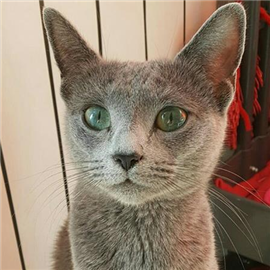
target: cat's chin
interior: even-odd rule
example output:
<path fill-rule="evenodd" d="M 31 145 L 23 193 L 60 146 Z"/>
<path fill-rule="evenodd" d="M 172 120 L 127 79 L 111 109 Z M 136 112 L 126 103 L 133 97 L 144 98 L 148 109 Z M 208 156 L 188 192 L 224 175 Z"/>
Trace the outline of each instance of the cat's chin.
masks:
<path fill-rule="evenodd" d="M 156 201 L 165 201 L 163 200 L 169 201 L 177 199 L 178 200 L 182 200 L 186 197 L 198 192 L 202 191 L 206 192 L 207 186 L 205 184 L 205 190 L 201 187 L 199 188 L 195 186 L 191 186 L 187 189 L 177 190 L 169 190 L 164 191 L 164 189 L 155 187 L 147 186 L 141 184 L 130 179 L 126 179 L 126 180 L 120 183 L 110 186 L 105 187 L 107 188 L 102 188 L 105 193 L 115 200 L 123 204 L 131 206 L 138 206 L 152 202 Z"/>
<path fill-rule="evenodd" d="M 138 184 L 134 182 L 129 179 L 126 179 L 125 181 L 119 184 L 112 186 L 106 188 L 106 192 L 109 196 L 123 204 L 128 205 L 141 205 L 148 202 L 153 200 L 156 196 L 152 190 L 148 187 L 143 186 Z"/>
<path fill-rule="evenodd" d="M 135 183 L 131 181 L 131 182 L 127 181 L 129 182 L 122 183 L 116 187 L 111 188 L 106 188 L 106 192 L 110 197 L 119 202 L 122 204 L 130 206 L 140 206 L 151 202 L 163 200 L 170 200 L 174 198 L 175 200 L 175 196 L 170 196 L 170 194 L 160 190 L 160 191 L 153 189 L 150 187 L 143 186 Z"/>

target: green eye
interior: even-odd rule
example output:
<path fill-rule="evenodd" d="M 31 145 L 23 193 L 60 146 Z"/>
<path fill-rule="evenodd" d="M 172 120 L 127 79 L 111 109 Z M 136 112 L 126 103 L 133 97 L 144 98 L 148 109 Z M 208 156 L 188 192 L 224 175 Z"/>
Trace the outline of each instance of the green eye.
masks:
<path fill-rule="evenodd" d="M 183 126 L 187 119 L 187 113 L 183 110 L 177 107 L 174 107 L 170 106 L 172 107 L 167 107 L 160 111 L 157 117 L 156 122 L 157 127 L 162 130 L 166 132 L 169 132 L 174 131 Z"/>
<path fill-rule="evenodd" d="M 110 117 L 110 115 L 108 111 L 102 107 L 96 106 L 92 106 L 86 110 L 84 117 L 86 122 L 91 129 L 98 130 L 98 131 L 109 128 L 111 124 Z"/>

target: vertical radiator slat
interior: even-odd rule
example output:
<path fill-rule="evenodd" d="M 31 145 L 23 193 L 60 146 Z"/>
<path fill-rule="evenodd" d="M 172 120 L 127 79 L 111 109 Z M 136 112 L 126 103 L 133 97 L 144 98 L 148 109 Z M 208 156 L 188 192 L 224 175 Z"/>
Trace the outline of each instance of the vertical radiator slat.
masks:
<path fill-rule="evenodd" d="M 241 76 L 240 81 L 243 93 L 244 103 L 244 108 L 248 114 L 251 121 L 252 119 L 254 93 L 255 75 L 257 54 L 258 42 L 259 17 L 260 1 L 245 1 L 244 3 L 247 13 L 247 23 L 246 42 L 246 46 L 244 55 L 242 60 L 241 71 Z M 251 132 L 246 132 L 245 128 L 241 120 L 239 130 L 239 145 L 241 150 L 245 150 L 249 148 L 251 140 Z"/>
<path fill-rule="evenodd" d="M 50 83 L 53 106 L 56 126 L 57 135 L 58 139 L 58 143 L 61 159 L 61 165 L 63 180 L 64 188 L 65 192 L 67 209 L 69 210 L 70 206 L 69 193 L 66 170 L 65 160 L 63 148 L 62 137 L 60 126 L 59 117 L 56 99 L 54 83 L 50 53 L 49 46 L 49 42 L 47 37 L 43 19 L 44 0 L 40 0 L 39 2 L 40 8 L 40 14 L 42 23 L 42 27 L 44 42 L 45 49 L 47 62 L 48 72 Z"/>
<path fill-rule="evenodd" d="M 252 122 L 254 93 L 255 77 L 256 66 L 258 43 L 259 19 L 260 1 L 244 1 L 244 6 L 247 12 L 247 20 L 246 43 L 245 51 L 244 53 L 241 66 L 241 74 L 240 83 L 242 88 L 244 105 L 243 106 Z M 238 130 L 238 150 L 246 150 L 250 149 L 252 136 L 252 131 L 246 132 L 244 124 L 242 120 L 240 120 L 240 124 Z M 247 153 L 243 155 L 240 165 L 241 167 L 242 177 L 247 178 L 251 177 L 249 168 L 252 164 L 252 159 L 251 155 Z"/>
<path fill-rule="evenodd" d="M 10 209 L 11 216 L 14 229 L 14 231 L 17 243 L 19 256 L 20 258 L 21 266 L 22 270 L 26 270 L 26 267 L 23 252 L 20 235 L 19 231 L 18 224 L 15 212 L 15 209 L 12 196 L 10 187 L 9 182 L 6 166 L 3 153 L 2 150 L 2 146 L 0 142 L 0 153 L 1 169 L 3 177 L 5 187 L 9 205 Z"/>
<path fill-rule="evenodd" d="M 148 42 L 147 37 L 147 20 L 146 5 L 146 0 L 143 0 L 143 8 L 144 24 L 144 33 L 145 49 L 145 60 L 148 61 L 148 45 L 147 40 Z"/>
<path fill-rule="evenodd" d="M 264 85 L 260 90 L 258 94 L 258 99 L 261 106 L 261 112 L 255 117 L 254 128 L 254 133 L 255 137 L 265 137 L 268 132 L 268 118 L 270 99 L 270 49 L 269 51 L 270 45 L 270 28 L 265 22 L 263 27 L 260 32 L 259 42 L 259 46 L 260 66 L 262 70 L 263 74 L 263 79 Z M 259 155 L 258 160 L 258 169 L 262 169 L 266 164 L 269 157 L 268 148 L 265 144 L 261 144 L 258 150 Z M 263 1 L 262 5 L 269 13 L 270 9 L 270 1 Z"/>
<path fill-rule="evenodd" d="M 183 0 L 183 45 L 186 45 L 186 0 Z"/>
<path fill-rule="evenodd" d="M 254 130 L 255 136 L 263 136 L 267 134 L 268 124 L 269 96 L 270 98 L 270 75 L 269 77 L 270 69 L 270 28 L 265 22 L 263 28 L 260 32 L 259 44 L 260 66 L 262 70 L 263 74 L 263 80 L 264 84 L 262 88 L 260 89 L 258 97 L 261 107 L 261 111 L 255 119 Z M 267 11 L 270 12 L 270 1 L 264 1 L 263 4 Z"/>
<path fill-rule="evenodd" d="M 99 52 L 99 53 L 102 58 L 103 54 L 102 39 L 101 22 L 100 9 L 100 5 L 99 0 L 96 0 L 96 9 L 97 25 L 98 38 Z"/>

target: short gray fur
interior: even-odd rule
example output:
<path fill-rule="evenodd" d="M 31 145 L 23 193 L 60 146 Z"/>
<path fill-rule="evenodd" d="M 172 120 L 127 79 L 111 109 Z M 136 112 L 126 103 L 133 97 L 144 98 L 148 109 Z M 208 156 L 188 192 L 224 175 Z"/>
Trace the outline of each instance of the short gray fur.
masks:
<path fill-rule="evenodd" d="M 244 48 L 246 21 L 244 8 L 239 4 L 228 4 L 217 10 L 173 61 L 163 60 L 143 62 L 120 62 L 101 59 L 86 43 L 64 17 L 54 9 L 48 8 L 44 10 L 44 20 L 48 35 L 62 78 L 61 93 L 66 105 L 66 133 L 73 160 L 77 165 L 79 174 L 69 216 L 59 235 L 54 255 L 53 269 L 100 270 L 218 270 L 213 232 L 213 223 L 207 193 L 209 180 L 218 160 L 222 147 L 225 134 L 227 110 L 234 93 L 236 70 L 240 63 Z M 166 106 L 176 106 L 188 111 L 188 122 L 181 128 L 172 132 L 165 132 L 156 128 L 155 121 L 158 112 Z M 95 131 L 88 128 L 83 121 L 84 110 L 94 104 L 104 107 L 110 112 L 112 125 L 109 130 Z M 126 171 L 113 159 L 113 154 L 126 154 L 136 153 L 143 158 L 130 170 Z M 132 183 L 124 182 L 128 177 Z"/>

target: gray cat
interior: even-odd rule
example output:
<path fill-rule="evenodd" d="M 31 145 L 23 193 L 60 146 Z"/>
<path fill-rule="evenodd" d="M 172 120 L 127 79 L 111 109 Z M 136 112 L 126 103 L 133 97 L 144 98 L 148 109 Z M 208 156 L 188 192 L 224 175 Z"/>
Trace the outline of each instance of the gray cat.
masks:
<path fill-rule="evenodd" d="M 215 251 L 212 216 L 207 195 L 209 180 L 218 160 L 223 143 L 226 125 L 227 110 L 233 97 L 235 84 L 235 75 L 244 50 L 246 20 L 244 8 L 239 4 L 228 4 L 217 10 L 173 61 L 167 60 L 150 61 L 142 63 L 106 61 L 91 50 L 70 23 L 56 11 L 50 8 L 44 9 L 44 20 L 47 31 L 62 78 L 61 93 L 67 107 L 66 118 L 67 135 L 73 158 L 80 166 L 79 177 L 68 220 L 59 235 L 54 256 L 54 269 L 61 270 L 119 270 L 217 270 L 218 266 Z"/>

